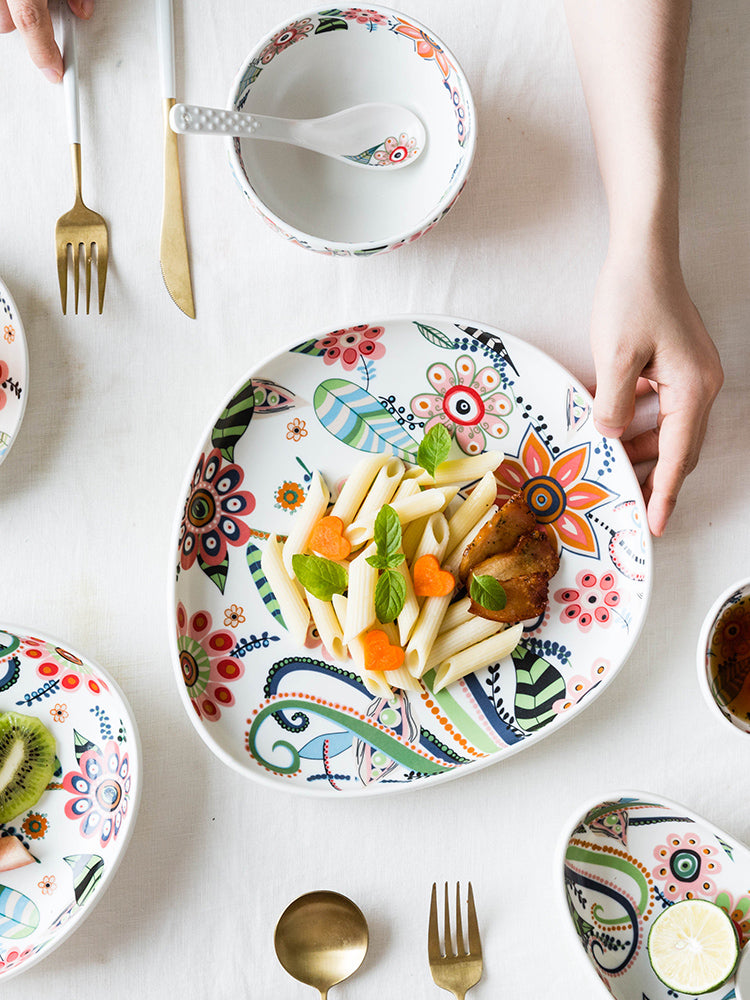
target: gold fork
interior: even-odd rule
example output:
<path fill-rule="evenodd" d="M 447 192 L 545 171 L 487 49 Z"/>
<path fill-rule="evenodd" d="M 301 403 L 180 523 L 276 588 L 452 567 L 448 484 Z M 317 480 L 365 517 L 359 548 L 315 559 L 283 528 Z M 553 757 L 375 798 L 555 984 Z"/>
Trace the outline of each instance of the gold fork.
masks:
<path fill-rule="evenodd" d="M 446 882 L 444 894 L 444 938 L 441 946 L 438 921 L 437 886 L 433 884 L 431 898 L 428 933 L 428 958 L 433 979 L 436 985 L 453 993 L 457 1000 L 463 1000 L 467 991 L 480 981 L 483 969 L 481 946 L 472 886 L 468 883 L 467 913 L 468 949 L 465 944 L 462 924 L 460 883 L 456 885 L 455 921 L 456 925 L 456 945 L 454 949 L 452 938 L 448 886 Z"/>
<path fill-rule="evenodd" d="M 64 1 L 62 7 L 63 49 L 65 68 L 63 79 L 75 191 L 75 202 L 73 208 L 58 219 L 56 224 L 55 237 L 58 275 L 63 313 L 66 314 L 69 258 L 72 258 L 74 282 L 75 313 L 78 313 L 80 267 L 80 251 L 83 246 L 85 273 L 86 299 L 86 312 L 89 313 L 92 264 L 95 260 L 98 283 L 99 314 L 102 314 L 108 259 L 108 232 L 104 217 L 85 206 L 81 192 L 81 155 L 80 122 L 74 16 Z"/>

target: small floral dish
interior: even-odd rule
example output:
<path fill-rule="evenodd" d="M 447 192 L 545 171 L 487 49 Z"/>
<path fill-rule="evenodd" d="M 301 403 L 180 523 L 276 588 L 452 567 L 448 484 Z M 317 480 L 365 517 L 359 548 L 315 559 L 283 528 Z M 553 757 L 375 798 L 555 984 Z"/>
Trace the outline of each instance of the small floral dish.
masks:
<path fill-rule="evenodd" d="M 527 343 L 488 327 L 444 317 L 413 315 L 323 332 L 275 355 L 242 379 L 218 411 L 192 459 L 180 497 L 171 552 L 170 622 L 173 659 L 182 700 L 199 734 L 218 757 L 241 772 L 274 785 L 313 794 L 370 794 L 425 784 L 470 772 L 534 744 L 583 710 L 606 688 L 633 648 L 646 613 L 650 590 L 651 550 L 640 488 L 621 445 L 598 436 L 591 418 L 591 399 L 567 371 Z M 277 600 L 261 568 L 261 553 L 271 533 L 286 538 L 319 470 L 334 493 L 364 453 L 389 453 L 415 463 L 419 441 L 436 422 L 447 427 L 456 458 L 500 449 L 507 457 L 495 474 L 500 503 L 522 489 L 537 518 L 553 536 L 562 558 L 544 614 L 526 625 L 523 639 L 512 655 L 435 693 L 428 676 L 421 689 L 389 700 L 372 697 L 348 662 L 332 660 L 315 630 L 309 630 L 303 649 L 289 638 Z"/>
<path fill-rule="evenodd" d="M 642 792 L 625 792 L 598 799 L 576 816 L 561 838 L 556 877 L 571 919 L 566 923 L 577 943 L 576 949 L 603 985 L 601 996 L 609 995 L 617 1000 L 668 1000 L 677 996 L 657 976 L 651 966 L 647 950 L 648 933 L 656 918 L 669 906 L 684 899 L 708 899 L 724 909 L 733 922 L 742 948 L 750 937 L 750 849 L 685 806 Z M 702 996 L 719 1000 L 729 1000 L 735 995 L 733 977 L 721 987 Z"/>
<path fill-rule="evenodd" d="M 312 9 L 289 19 L 265 36 L 250 53 L 232 85 L 227 105 L 234 110 L 296 119 L 321 117 L 368 101 L 405 105 L 418 115 L 427 130 L 427 145 L 413 164 L 397 171 L 357 170 L 332 158 L 279 143 L 237 138 L 227 140 L 231 170 L 254 210 L 282 237 L 301 246 L 329 255 L 365 256 L 394 249 L 430 231 L 455 202 L 470 172 L 476 141 L 475 111 L 468 83 L 454 55 L 425 26 L 389 8 L 342 8 Z M 377 163 L 407 159 L 416 153 L 415 136 L 384 136 L 381 144 L 361 152 L 359 160 Z"/>
<path fill-rule="evenodd" d="M 17 435 L 25 410 L 28 387 L 28 354 L 24 330 L 15 304 L 5 284 L 0 280 L 0 463 L 2 463 Z"/>
<path fill-rule="evenodd" d="M 734 732 L 745 736 L 750 733 L 750 580 L 742 580 L 728 588 L 717 600 L 704 620 L 697 646 L 697 664 L 699 685 L 709 707 L 716 718 L 730 723 Z"/>
<path fill-rule="evenodd" d="M 77 928 L 103 894 L 123 856 L 135 824 L 141 790 L 141 758 L 139 738 L 134 719 L 120 690 L 101 668 L 56 641 L 5 624 L 0 629 L 0 709 L 37 717 L 55 737 L 58 765 L 54 777 L 35 806 L 0 827 L 0 838 L 16 836 L 33 856 L 35 862 L 0 874 L 0 980 L 8 979 L 44 958 Z"/>

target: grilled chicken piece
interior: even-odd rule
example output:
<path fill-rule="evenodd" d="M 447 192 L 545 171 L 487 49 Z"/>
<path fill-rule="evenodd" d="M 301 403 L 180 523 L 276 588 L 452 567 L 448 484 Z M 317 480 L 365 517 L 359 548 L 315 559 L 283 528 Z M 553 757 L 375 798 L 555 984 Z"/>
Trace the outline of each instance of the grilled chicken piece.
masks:
<path fill-rule="evenodd" d="M 545 530 L 537 528 L 520 537 L 513 548 L 509 551 L 496 554 L 475 565 L 472 572 L 476 575 L 489 575 L 504 584 L 516 577 L 539 573 L 546 574 L 548 578 L 554 575 L 559 567 L 559 558 Z"/>
<path fill-rule="evenodd" d="M 538 527 L 536 520 L 528 505 L 522 492 L 518 492 L 506 502 L 500 510 L 483 526 L 464 552 L 458 572 L 461 582 L 465 584 L 470 571 L 479 563 L 499 553 L 512 550 L 521 536 L 533 531 Z"/>
<path fill-rule="evenodd" d="M 492 611 L 472 601 L 470 607 L 471 613 L 479 617 L 509 624 L 513 624 L 538 617 L 545 609 L 548 598 L 548 575 L 542 572 L 513 577 L 502 584 L 507 598 L 506 605 L 502 610 Z"/>

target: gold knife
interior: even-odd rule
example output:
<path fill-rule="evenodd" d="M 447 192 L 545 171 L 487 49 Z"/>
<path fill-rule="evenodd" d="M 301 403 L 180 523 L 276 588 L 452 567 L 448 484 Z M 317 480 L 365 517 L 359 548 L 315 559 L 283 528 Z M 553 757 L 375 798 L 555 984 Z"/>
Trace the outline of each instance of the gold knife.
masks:
<path fill-rule="evenodd" d="M 183 210 L 177 139 L 169 124 L 169 112 L 175 101 L 176 92 L 174 58 L 173 0 L 156 0 L 157 36 L 159 50 L 163 102 L 164 136 L 164 191 L 160 251 L 160 261 L 163 278 L 169 294 L 181 310 L 191 318 L 195 318 L 187 242 Z"/>

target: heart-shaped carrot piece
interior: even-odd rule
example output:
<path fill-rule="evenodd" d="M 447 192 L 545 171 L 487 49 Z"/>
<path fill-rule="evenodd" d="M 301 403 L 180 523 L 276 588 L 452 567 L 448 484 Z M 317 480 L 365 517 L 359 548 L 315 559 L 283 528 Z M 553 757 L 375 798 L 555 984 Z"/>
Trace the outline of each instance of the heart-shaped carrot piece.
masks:
<path fill-rule="evenodd" d="M 414 589 L 415 595 L 427 597 L 432 596 L 436 597 L 449 595 L 455 587 L 455 578 L 449 571 L 441 569 L 438 559 L 432 553 L 418 558 L 414 564 L 412 571 Z"/>
<path fill-rule="evenodd" d="M 342 519 L 336 516 L 329 515 L 322 518 L 314 527 L 309 540 L 309 548 L 314 552 L 319 555 L 332 560 L 345 560 L 351 552 L 351 543 L 343 536 L 344 526 Z"/>
<path fill-rule="evenodd" d="M 365 652 L 365 666 L 367 670 L 385 672 L 397 669 L 403 665 L 405 654 L 403 648 L 391 645 L 387 635 L 381 630 L 375 629 L 367 632 L 363 637 Z"/>

